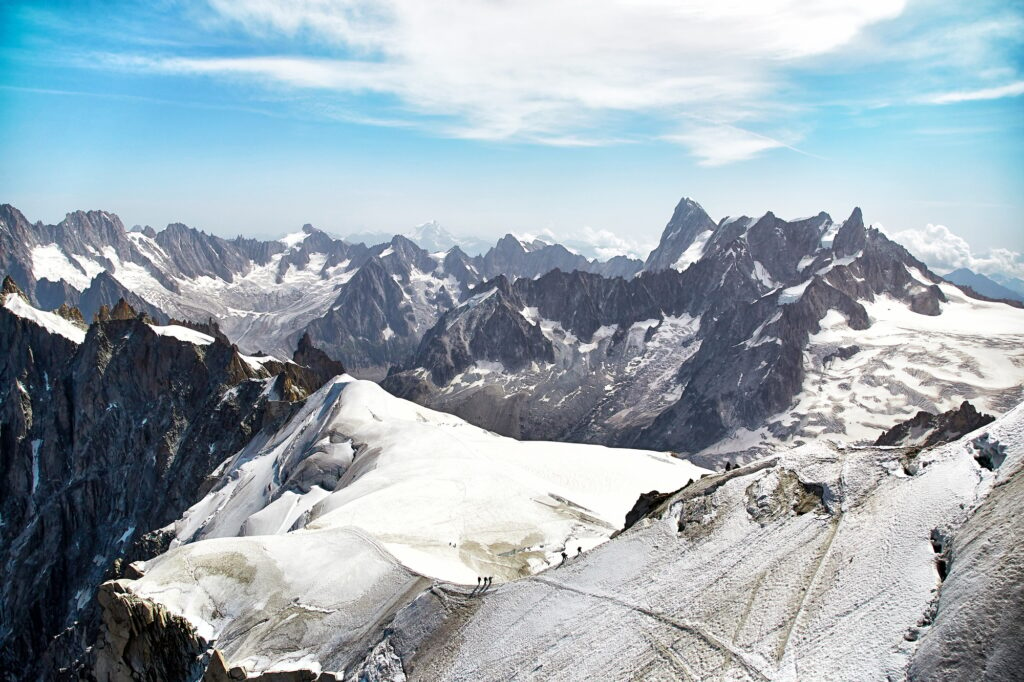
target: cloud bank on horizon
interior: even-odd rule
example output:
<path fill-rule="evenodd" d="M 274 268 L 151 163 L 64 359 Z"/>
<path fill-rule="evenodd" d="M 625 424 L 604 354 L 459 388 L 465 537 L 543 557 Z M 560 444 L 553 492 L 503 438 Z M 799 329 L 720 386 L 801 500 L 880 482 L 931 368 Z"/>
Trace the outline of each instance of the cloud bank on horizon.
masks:
<path fill-rule="evenodd" d="M 966 240 L 943 225 L 929 224 L 921 229 L 911 229 L 896 231 L 888 231 L 881 225 L 876 225 L 917 257 L 939 273 L 944 274 L 960 268 L 965 268 L 980 274 L 1001 274 L 1024 279 L 1024 256 L 1019 252 L 1004 248 L 995 248 L 983 254 L 975 254 Z"/>

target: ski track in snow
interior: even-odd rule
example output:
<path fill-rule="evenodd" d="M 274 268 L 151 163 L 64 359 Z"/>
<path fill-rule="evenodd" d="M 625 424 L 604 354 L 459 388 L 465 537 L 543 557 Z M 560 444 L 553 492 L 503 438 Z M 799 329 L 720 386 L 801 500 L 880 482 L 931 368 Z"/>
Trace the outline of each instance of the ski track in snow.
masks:
<path fill-rule="evenodd" d="M 221 640 L 232 662 L 244 661 L 250 671 L 276 669 L 301 653 L 324 663 L 334 660 L 335 650 L 320 640 L 325 627 L 338 627 L 337 605 L 353 599 L 387 605 L 410 590 L 408 580 L 431 580 L 472 586 L 480 574 L 493 576 L 497 584 L 541 571 L 557 562 L 561 553 L 603 545 L 618 527 L 641 492 L 653 489 L 674 490 L 707 471 L 662 453 L 559 443 L 514 441 L 474 427 L 457 418 L 392 397 L 375 384 L 342 375 L 319 390 L 275 437 L 239 452 L 220 468 L 221 482 L 175 524 L 177 538 L 170 551 L 146 563 L 143 579 L 126 583 L 137 594 L 157 601 L 193 622 L 205 638 Z M 322 615 L 305 636 L 298 633 L 288 660 L 265 654 L 257 634 L 288 621 L 287 604 L 298 600 Z M 383 588 L 347 583 L 344 577 L 365 564 L 372 580 L 396 579 L 404 586 Z M 325 582 L 315 602 L 309 602 L 308 581 Z M 315 569 L 304 565 L 312 553 L 318 556 Z M 337 471 L 333 483 L 323 479 L 324 471 Z M 248 612 L 242 610 L 245 603 L 257 604 Z M 340 560 L 348 551 L 357 558 Z"/>
<path fill-rule="evenodd" d="M 532 679 L 620 679 L 632 676 L 661 679 L 687 675 L 694 679 L 902 679 L 916 644 L 903 636 L 919 624 L 941 585 L 929 536 L 933 528 L 956 528 L 984 498 L 997 477 L 976 463 L 970 435 L 955 443 L 920 453 L 920 470 L 913 476 L 903 472 L 903 449 L 839 448 L 820 442 L 783 453 L 775 467 L 748 467 L 704 497 L 699 493 L 671 506 L 664 519 L 642 522 L 615 540 L 565 565 L 484 595 L 474 615 L 460 627 L 458 634 L 423 660 L 410 679 L 504 679 L 523 674 Z M 800 481 L 824 486 L 824 507 L 797 517 L 784 506 L 782 515 L 759 521 L 751 515 L 761 490 L 774 495 L 784 470 L 797 471 Z M 1024 405 L 984 429 L 1010 453 L 1001 468 L 1016 469 L 1024 455 Z M 684 508 L 695 514 L 682 533 L 676 530 L 676 518 Z M 676 626 L 698 624 L 700 631 L 682 631 Z M 629 611 L 644 616 L 647 626 L 627 615 Z"/>

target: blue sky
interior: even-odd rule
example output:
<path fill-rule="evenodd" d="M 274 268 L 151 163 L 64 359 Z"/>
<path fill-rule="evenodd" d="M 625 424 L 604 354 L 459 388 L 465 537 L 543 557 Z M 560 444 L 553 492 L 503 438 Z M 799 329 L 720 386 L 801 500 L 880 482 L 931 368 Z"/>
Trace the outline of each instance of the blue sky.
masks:
<path fill-rule="evenodd" d="M 389 0 L 239 0 L 115 2 L 0 2 L 0 200 L 18 206 L 30 218 L 54 222 L 78 207 L 116 211 L 130 225 L 181 221 L 219 234 L 280 235 L 307 221 L 337 234 L 366 230 L 396 232 L 433 218 L 455 232 L 493 238 L 508 231 L 622 242 L 640 250 L 655 243 L 675 203 L 683 194 L 699 200 L 716 219 L 728 214 L 845 215 L 856 205 L 937 265 L 1024 273 L 1024 44 L 1024 7 L 1020 3 L 875 0 L 690 2 L 677 0 L 522 0 L 518 2 Z"/>

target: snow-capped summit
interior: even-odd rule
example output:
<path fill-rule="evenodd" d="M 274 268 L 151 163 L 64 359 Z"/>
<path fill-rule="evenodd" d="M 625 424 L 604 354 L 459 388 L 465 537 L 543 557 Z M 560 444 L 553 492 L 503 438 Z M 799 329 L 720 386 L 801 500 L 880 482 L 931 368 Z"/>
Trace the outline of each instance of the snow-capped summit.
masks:
<path fill-rule="evenodd" d="M 460 244 L 458 240 L 446 230 L 437 222 L 432 220 L 416 226 L 407 236 L 428 252 L 446 252 L 453 247 Z"/>

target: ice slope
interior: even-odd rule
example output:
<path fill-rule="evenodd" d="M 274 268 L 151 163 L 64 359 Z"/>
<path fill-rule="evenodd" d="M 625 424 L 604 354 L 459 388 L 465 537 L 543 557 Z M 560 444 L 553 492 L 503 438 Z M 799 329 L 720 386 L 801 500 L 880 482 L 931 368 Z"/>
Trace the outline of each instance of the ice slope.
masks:
<path fill-rule="evenodd" d="M 860 680 L 904 679 L 920 637 L 927 634 L 941 584 L 933 529 L 952 535 L 984 500 L 998 474 L 978 465 L 973 433 L 956 442 L 914 455 L 903 449 L 842 448 L 823 442 L 805 446 L 689 486 L 667 502 L 661 513 L 566 566 L 502 586 L 474 601 L 476 609 L 449 620 L 440 636 L 405 663 L 411 680 L 530 679 L 586 680 L 603 679 Z M 1019 407 L 983 430 L 1006 449 L 1005 469 L 1017 470 L 1024 455 L 1024 407 Z M 1020 647 L 1016 632 L 996 632 L 1004 647 Z"/>
<path fill-rule="evenodd" d="M 136 595 L 160 603 L 193 623 L 202 637 L 215 641 L 232 664 L 243 664 L 251 671 L 339 665 L 348 656 L 372 613 L 382 618 L 394 604 L 429 584 L 426 578 L 476 586 L 477 576 L 493 576 L 496 585 L 561 563 L 563 550 L 571 557 L 602 543 L 623 526 L 626 514 L 643 491 L 676 489 L 708 471 L 662 453 L 570 444 L 514 441 L 474 427 L 457 418 L 392 397 L 375 384 L 343 375 L 321 388 L 275 436 L 238 453 L 220 468 L 221 482 L 175 524 L 174 548 L 144 565 L 142 579 L 122 583 Z"/>
<path fill-rule="evenodd" d="M 147 564 L 147 574 L 139 581 L 120 581 L 137 595 L 159 603 L 174 614 L 184 616 L 206 641 L 213 641 L 232 666 L 242 665 L 250 671 L 343 670 L 379 637 L 379 628 L 392 612 L 431 584 L 399 564 L 371 538 L 354 528 L 331 528 L 326 530 L 257 537 L 213 539 L 174 549 Z"/>

